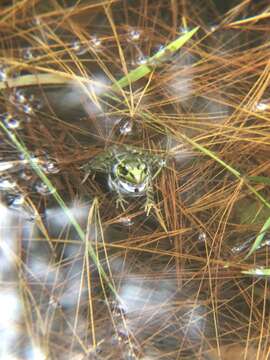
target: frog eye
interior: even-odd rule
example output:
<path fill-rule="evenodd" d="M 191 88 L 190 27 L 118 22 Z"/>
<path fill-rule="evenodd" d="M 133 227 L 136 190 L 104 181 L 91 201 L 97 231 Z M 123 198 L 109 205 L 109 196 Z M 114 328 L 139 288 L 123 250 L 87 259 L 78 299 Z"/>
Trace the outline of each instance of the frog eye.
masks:
<path fill-rule="evenodd" d="M 125 166 L 121 166 L 120 169 L 121 174 L 126 175 L 128 174 L 128 170 Z"/>

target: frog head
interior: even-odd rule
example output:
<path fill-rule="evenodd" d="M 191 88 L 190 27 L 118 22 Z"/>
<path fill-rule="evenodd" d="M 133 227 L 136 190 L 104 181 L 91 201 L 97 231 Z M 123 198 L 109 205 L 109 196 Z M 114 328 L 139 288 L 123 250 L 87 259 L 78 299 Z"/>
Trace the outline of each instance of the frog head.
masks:
<path fill-rule="evenodd" d="M 138 185 L 143 184 L 148 181 L 149 174 L 149 170 L 146 164 L 140 158 L 136 159 L 137 158 L 133 159 L 123 159 L 119 162 L 115 168 L 115 176 L 120 180 L 124 182 L 126 182 L 133 185 Z"/>

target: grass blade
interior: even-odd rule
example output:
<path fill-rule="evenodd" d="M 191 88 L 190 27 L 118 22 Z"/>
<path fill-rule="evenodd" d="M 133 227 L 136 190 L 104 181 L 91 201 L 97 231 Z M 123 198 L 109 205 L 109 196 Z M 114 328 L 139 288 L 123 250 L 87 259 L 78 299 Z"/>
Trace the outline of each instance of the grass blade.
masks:
<path fill-rule="evenodd" d="M 242 270 L 241 273 L 249 275 L 258 276 L 270 276 L 270 268 L 253 268 L 255 269 L 246 270 Z"/>
<path fill-rule="evenodd" d="M 148 59 L 147 64 L 144 64 L 131 71 L 125 76 L 120 79 L 112 86 L 112 90 L 115 91 L 123 88 L 130 84 L 131 84 L 142 78 L 148 74 L 153 70 L 153 63 L 165 61 L 168 55 L 172 55 L 184 45 L 188 40 L 192 38 L 194 34 L 198 31 L 199 27 L 197 27 L 186 33 L 170 43 L 163 49 L 159 51 L 154 55 Z"/>

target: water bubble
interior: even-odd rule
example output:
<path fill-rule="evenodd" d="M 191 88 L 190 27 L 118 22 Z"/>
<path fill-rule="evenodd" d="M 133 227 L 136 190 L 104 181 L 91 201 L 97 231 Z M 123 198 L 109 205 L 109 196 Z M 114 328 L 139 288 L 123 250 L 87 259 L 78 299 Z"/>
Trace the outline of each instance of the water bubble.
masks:
<path fill-rule="evenodd" d="M 25 60 L 32 60 L 34 56 L 33 57 L 33 52 L 31 48 L 26 48 L 25 50 L 24 48 L 22 55 Z"/>
<path fill-rule="evenodd" d="M 218 29 L 218 25 L 213 25 L 211 26 L 210 27 L 210 31 L 213 32 L 217 30 Z"/>
<path fill-rule="evenodd" d="M 133 122 L 129 120 L 120 120 L 119 125 L 119 132 L 123 135 L 130 135 L 133 129 Z"/>
<path fill-rule="evenodd" d="M 91 41 L 90 41 L 93 46 L 97 48 L 101 46 L 102 42 L 102 41 L 97 35 L 93 35 L 91 38 Z"/>
<path fill-rule="evenodd" d="M 17 185 L 16 181 L 12 181 L 11 179 L 3 178 L 1 179 L 0 177 L 0 190 L 9 190 L 14 189 Z"/>
<path fill-rule="evenodd" d="M 29 115 L 33 114 L 33 109 L 31 105 L 30 104 L 26 104 L 24 105 L 23 105 L 22 109 L 24 113 Z"/>
<path fill-rule="evenodd" d="M 20 194 L 11 194 L 7 196 L 7 205 L 12 208 L 15 208 L 19 207 L 23 205 L 25 201 L 25 199 L 24 195 Z"/>
<path fill-rule="evenodd" d="M 54 161 L 50 160 L 46 161 L 44 161 L 41 165 L 42 168 L 45 173 L 55 174 L 59 172 L 60 170 L 57 166 L 57 165 Z"/>
<path fill-rule="evenodd" d="M 135 64 L 133 65 L 143 65 L 147 63 L 148 61 L 148 57 L 142 54 L 140 55 L 135 59 Z"/>
<path fill-rule="evenodd" d="M 207 238 L 207 237 L 206 233 L 202 232 L 200 232 L 198 238 L 199 241 L 201 242 L 205 242 Z"/>
<path fill-rule="evenodd" d="M 7 128 L 12 129 L 17 129 L 20 125 L 20 121 L 11 115 L 7 113 L 2 115 L 1 116 L 1 117 L 3 121 Z"/>
<path fill-rule="evenodd" d="M 165 160 L 167 159 L 160 159 L 159 162 L 159 166 L 162 167 L 166 166 L 167 161 Z"/>
<path fill-rule="evenodd" d="M 136 42 L 140 40 L 141 34 L 142 33 L 141 30 L 137 29 L 131 29 L 128 33 L 128 40 L 132 42 Z"/>
<path fill-rule="evenodd" d="M 82 55 L 86 53 L 87 51 L 87 47 L 80 42 L 79 40 L 76 40 L 72 42 L 71 47 L 74 52 L 78 55 Z"/>
<path fill-rule="evenodd" d="M 26 98 L 23 90 L 19 89 L 15 90 L 10 96 L 10 101 L 15 104 L 24 104 L 26 102 Z"/>
<path fill-rule="evenodd" d="M 49 188 L 46 184 L 39 180 L 39 181 L 36 182 L 35 186 L 35 190 L 40 194 L 44 196 L 47 196 L 53 193 L 53 191 L 49 189 Z"/>

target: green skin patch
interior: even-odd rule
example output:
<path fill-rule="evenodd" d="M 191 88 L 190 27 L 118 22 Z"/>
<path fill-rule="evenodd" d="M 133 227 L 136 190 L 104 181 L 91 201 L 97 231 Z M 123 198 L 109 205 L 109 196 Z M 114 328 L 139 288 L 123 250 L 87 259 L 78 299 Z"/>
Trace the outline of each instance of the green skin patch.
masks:
<path fill-rule="evenodd" d="M 140 161 L 129 163 L 128 161 L 124 160 L 120 162 L 116 168 L 115 173 L 116 177 L 119 177 L 122 181 L 126 181 L 130 183 L 135 185 L 143 183 L 147 181 L 147 177 L 149 176 L 146 164 L 140 162 Z"/>

